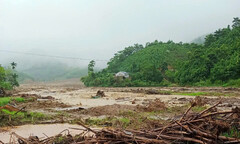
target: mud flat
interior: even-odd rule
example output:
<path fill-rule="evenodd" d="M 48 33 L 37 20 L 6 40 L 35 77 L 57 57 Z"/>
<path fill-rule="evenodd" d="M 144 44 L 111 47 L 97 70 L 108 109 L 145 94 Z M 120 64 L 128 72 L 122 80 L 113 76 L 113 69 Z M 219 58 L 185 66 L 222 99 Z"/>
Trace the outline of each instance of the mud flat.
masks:
<path fill-rule="evenodd" d="M 11 133 L 14 132 L 17 134 L 22 136 L 23 137 L 27 138 L 30 136 L 37 136 L 41 139 L 43 139 L 49 137 L 54 136 L 62 132 L 64 132 L 64 134 L 68 132 L 72 135 L 73 135 L 77 134 L 81 132 L 80 130 L 72 129 L 71 128 L 83 129 L 84 128 L 78 125 L 74 125 L 65 123 L 66 124 L 50 124 L 32 125 L 25 125 L 14 127 L 5 127 L 0 129 L 4 132 L 1 132 L 0 135 L 0 140 L 5 143 L 8 143 L 11 137 Z M 13 139 L 15 138 L 13 136 L 12 141 L 17 141 L 17 139 Z M 68 129 L 69 131 L 64 131 L 64 130 Z"/>
<path fill-rule="evenodd" d="M 63 110 L 67 110 L 76 109 L 79 107 L 85 109 L 101 107 L 105 106 L 111 109 L 111 105 L 120 105 L 136 106 L 140 105 L 144 106 L 147 105 L 156 99 L 158 99 L 165 103 L 166 106 L 171 107 L 178 106 L 182 106 L 187 104 L 195 98 L 199 94 L 205 99 L 205 103 L 209 105 L 213 104 L 221 98 L 224 99 L 223 104 L 219 105 L 222 109 L 229 108 L 236 106 L 239 106 L 240 100 L 240 89 L 238 88 L 209 87 L 126 87 L 122 88 L 90 87 L 85 87 L 77 78 L 72 80 L 64 81 L 60 81 L 45 83 L 38 83 L 24 84 L 19 87 L 16 91 L 17 91 L 16 95 L 28 94 L 33 95 L 37 95 L 41 97 L 53 97 L 55 100 L 46 100 L 46 102 L 39 102 L 31 104 L 30 109 L 34 107 L 34 111 L 41 111 L 42 109 Z M 93 99 L 92 96 L 95 96 L 98 90 L 104 91 L 105 97 Z M 112 107 L 116 109 L 116 106 Z"/>

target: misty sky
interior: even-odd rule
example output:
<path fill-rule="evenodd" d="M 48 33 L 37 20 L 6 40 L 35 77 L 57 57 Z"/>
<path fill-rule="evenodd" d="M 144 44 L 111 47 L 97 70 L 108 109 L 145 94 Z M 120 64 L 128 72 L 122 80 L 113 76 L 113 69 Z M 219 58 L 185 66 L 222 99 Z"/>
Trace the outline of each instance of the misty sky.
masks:
<path fill-rule="evenodd" d="M 182 41 L 187 43 L 195 38 L 215 31 L 216 29 L 225 27 L 229 24 L 231 25 L 233 17 L 240 17 L 240 0 L 0 0 L 0 49 L 16 51 L 36 53 L 52 55 L 69 56 L 90 59 L 104 59 L 109 60 L 116 52 L 136 43 L 143 44 L 147 42 L 151 42 L 155 40 L 164 41 L 172 40 L 176 42 Z M 40 61 L 57 60 L 56 59 L 33 56 L 26 56 L 15 54 L 4 53 L 0 51 L 0 63 L 12 61 L 29 65 Z M 75 65 L 81 66 L 89 61 L 69 60 L 61 60 L 62 62 L 71 63 Z M 103 65 L 107 62 L 96 62 L 99 66 Z"/>

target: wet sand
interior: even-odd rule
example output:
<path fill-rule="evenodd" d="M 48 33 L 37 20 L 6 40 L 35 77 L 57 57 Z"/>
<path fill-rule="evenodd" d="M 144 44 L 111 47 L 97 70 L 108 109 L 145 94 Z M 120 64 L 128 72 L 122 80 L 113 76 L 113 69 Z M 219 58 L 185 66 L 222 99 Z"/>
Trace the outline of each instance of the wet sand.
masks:
<path fill-rule="evenodd" d="M 62 133 L 65 134 L 69 131 L 65 131 L 64 130 L 68 129 L 71 134 L 74 135 L 75 135 L 81 132 L 81 130 L 70 129 L 70 128 L 74 128 L 83 129 L 83 127 L 76 125 L 66 124 L 50 124 L 32 125 L 26 125 L 14 127 L 7 127 L 1 128 L 6 132 L 1 132 L 0 135 L 0 140 L 5 143 L 7 143 L 10 141 L 11 133 L 14 132 L 19 135 L 26 138 L 30 136 L 38 136 L 39 139 L 43 139 L 49 137 L 54 136 L 58 134 L 63 131 L 65 132 Z M 18 140 L 14 137 L 12 137 L 12 141 L 16 141 Z"/>

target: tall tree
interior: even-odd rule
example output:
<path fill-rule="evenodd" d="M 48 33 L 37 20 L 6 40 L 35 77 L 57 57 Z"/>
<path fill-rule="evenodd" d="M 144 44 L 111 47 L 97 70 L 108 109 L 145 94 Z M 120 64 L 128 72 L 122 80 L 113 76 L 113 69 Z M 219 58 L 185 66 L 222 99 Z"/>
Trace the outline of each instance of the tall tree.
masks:
<path fill-rule="evenodd" d="M 88 65 L 88 73 L 94 72 L 95 61 L 93 60 L 91 60 Z"/>
<path fill-rule="evenodd" d="M 13 62 L 11 64 L 12 69 L 15 69 L 17 65 L 17 63 Z"/>
<path fill-rule="evenodd" d="M 233 22 L 232 26 L 233 28 L 240 27 L 240 19 L 237 17 L 233 19 Z"/>

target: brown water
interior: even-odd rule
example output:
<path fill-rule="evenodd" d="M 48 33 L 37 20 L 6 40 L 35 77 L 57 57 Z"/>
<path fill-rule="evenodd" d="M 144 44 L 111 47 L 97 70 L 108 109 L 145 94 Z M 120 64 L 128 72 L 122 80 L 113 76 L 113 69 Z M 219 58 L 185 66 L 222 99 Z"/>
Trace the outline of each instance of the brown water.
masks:
<path fill-rule="evenodd" d="M 135 105 L 139 104 L 140 106 L 144 100 L 148 99 L 152 99 L 159 98 L 163 102 L 171 106 L 173 104 L 175 105 L 179 103 L 177 99 L 182 98 L 195 98 L 191 96 L 175 95 L 162 95 L 158 94 L 152 95 L 149 94 L 132 92 L 132 90 L 143 89 L 148 89 L 146 88 L 112 88 L 90 87 L 84 87 L 82 83 L 77 79 L 75 80 L 70 80 L 58 82 L 46 83 L 26 84 L 22 85 L 18 88 L 21 94 L 36 94 L 42 96 L 42 97 L 51 96 L 58 100 L 60 102 L 74 106 L 79 107 L 87 108 L 101 106 L 117 104 L 132 105 L 132 101 L 136 101 Z M 97 99 L 92 99 L 91 96 L 95 96 L 98 90 L 104 90 L 106 97 Z M 178 91 L 182 89 L 181 87 L 177 88 L 173 88 L 151 88 L 158 90 L 174 91 Z M 195 91 L 196 88 L 191 88 L 187 91 Z M 186 89 L 188 88 L 183 88 Z"/>
<path fill-rule="evenodd" d="M 194 98 L 191 96 L 169 95 L 149 95 L 142 93 L 122 92 L 113 92 L 105 91 L 106 97 L 97 99 L 92 99 L 91 96 L 95 96 L 98 89 L 96 87 L 95 89 L 91 88 L 83 88 L 75 90 L 68 91 L 63 88 L 58 88 L 54 87 L 56 88 L 47 89 L 47 88 L 37 90 L 32 90 L 25 92 L 21 92 L 23 93 L 32 94 L 36 94 L 42 96 L 42 97 L 51 96 L 58 100 L 60 102 L 74 106 L 78 106 L 80 107 L 87 108 L 101 106 L 117 104 L 129 105 L 133 105 L 132 102 L 133 100 L 137 99 L 137 101 L 135 105 L 139 104 L 141 105 L 144 100 L 149 99 L 153 99 L 158 98 L 162 101 L 168 104 L 171 104 L 171 101 L 176 101 L 178 100 L 173 98 Z"/>
<path fill-rule="evenodd" d="M 46 134 L 48 137 L 53 136 L 58 134 L 64 130 L 68 129 L 70 132 L 70 134 L 75 135 L 83 131 L 80 130 L 70 129 L 71 128 L 85 129 L 82 126 L 69 124 L 42 124 L 40 125 L 25 125 L 12 128 L 13 127 L 8 127 L 0 128 L 6 130 L 6 132 L 1 132 L 0 135 L 0 140 L 5 143 L 8 143 L 10 140 L 11 133 L 14 132 L 19 135 L 25 138 L 27 138 L 30 136 L 37 136 L 41 139 L 42 139 L 46 138 Z M 16 141 L 17 139 L 16 138 L 12 138 L 12 142 L 14 140 Z M 66 133 L 65 131 L 63 134 Z"/>

